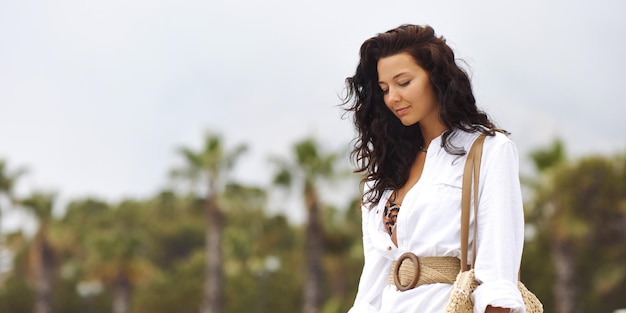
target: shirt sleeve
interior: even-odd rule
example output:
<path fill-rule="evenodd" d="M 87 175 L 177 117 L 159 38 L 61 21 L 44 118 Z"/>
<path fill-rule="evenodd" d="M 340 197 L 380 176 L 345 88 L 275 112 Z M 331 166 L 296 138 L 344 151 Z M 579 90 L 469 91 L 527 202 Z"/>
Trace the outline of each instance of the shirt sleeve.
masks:
<path fill-rule="evenodd" d="M 520 293 L 517 287 L 518 275 L 524 240 L 524 223 L 523 208 L 519 175 L 519 159 L 515 144 L 504 136 L 498 135 L 494 137 L 488 137 L 484 147 L 480 178 L 478 215 L 475 219 L 477 223 L 477 253 L 475 265 L 475 275 L 480 284 L 472 295 L 475 312 L 485 312 L 486 306 L 491 305 L 497 307 L 510 308 L 512 313 L 525 313 L 525 307 Z M 486 144 L 492 140 L 492 145 Z"/>

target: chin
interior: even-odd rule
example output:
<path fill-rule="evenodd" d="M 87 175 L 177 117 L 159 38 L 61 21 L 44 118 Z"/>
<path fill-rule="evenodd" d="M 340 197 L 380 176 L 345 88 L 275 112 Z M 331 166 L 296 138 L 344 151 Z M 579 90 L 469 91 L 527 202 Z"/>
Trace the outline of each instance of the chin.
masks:
<path fill-rule="evenodd" d="M 404 120 L 400 119 L 401 124 L 404 126 L 408 127 L 413 126 L 419 123 L 417 122 L 419 121 L 414 121 Z"/>

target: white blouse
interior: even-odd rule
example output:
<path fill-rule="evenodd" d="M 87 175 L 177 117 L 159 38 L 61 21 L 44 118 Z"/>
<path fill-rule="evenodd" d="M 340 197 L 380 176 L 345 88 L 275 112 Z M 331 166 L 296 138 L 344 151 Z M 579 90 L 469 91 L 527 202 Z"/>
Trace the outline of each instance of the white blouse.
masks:
<path fill-rule="evenodd" d="M 407 291 L 398 291 L 394 284 L 388 284 L 391 263 L 404 253 L 409 251 L 418 256 L 445 256 L 460 257 L 460 227 L 462 178 L 466 155 L 458 156 L 447 153 L 441 145 L 441 135 L 430 142 L 422 175 L 419 180 L 407 193 L 401 205 L 396 224 L 397 248 L 393 243 L 383 224 L 384 207 L 392 191 L 385 191 L 378 205 L 362 206 L 362 223 L 364 254 L 365 261 L 354 305 L 348 313 L 408 313 L 415 312 L 426 313 L 443 312 L 448 300 L 452 285 L 442 283 L 423 285 Z M 519 162 L 516 146 L 509 138 L 499 132 L 494 136 L 487 136 L 484 144 L 479 185 L 479 191 L 477 255 L 475 265 L 475 277 L 482 284 L 473 292 L 474 312 L 484 312 L 488 305 L 511 308 L 513 313 L 525 313 L 523 301 L 517 288 L 518 272 L 522 254 L 524 221 L 521 192 L 518 172 Z M 454 145 L 468 151 L 478 134 L 459 131 L 449 141 Z M 472 211 L 470 221 L 472 228 L 475 218 Z M 474 232 L 469 232 L 471 242 Z"/>

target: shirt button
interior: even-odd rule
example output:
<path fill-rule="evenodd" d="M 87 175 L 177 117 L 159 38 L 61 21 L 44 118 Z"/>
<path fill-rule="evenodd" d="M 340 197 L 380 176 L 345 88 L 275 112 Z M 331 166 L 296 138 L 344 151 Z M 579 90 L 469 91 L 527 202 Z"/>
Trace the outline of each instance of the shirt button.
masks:
<path fill-rule="evenodd" d="M 392 249 L 391 246 L 387 246 L 387 250 L 391 250 Z"/>
<path fill-rule="evenodd" d="M 377 210 L 376 213 L 377 215 L 379 212 L 379 210 Z"/>

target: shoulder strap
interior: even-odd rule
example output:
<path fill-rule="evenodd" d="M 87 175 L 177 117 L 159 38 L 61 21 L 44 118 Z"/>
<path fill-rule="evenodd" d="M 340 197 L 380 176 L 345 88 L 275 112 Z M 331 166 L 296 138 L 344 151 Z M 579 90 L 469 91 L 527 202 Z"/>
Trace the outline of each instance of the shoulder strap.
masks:
<path fill-rule="evenodd" d="M 462 186 L 461 213 L 461 271 L 467 271 L 468 261 L 469 230 L 470 220 L 470 208 L 472 189 L 474 198 L 473 205 L 475 218 L 472 248 L 473 258 L 475 260 L 476 252 L 477 220 L 478 196 L 478 191 L 480 171 L 480 167 L 482 155 L 483 145 L 486 135 L 481 134 L 473 143 L 468 154 L 464 169 Z M 471 268 L 475 267 L 473 259 L 471 263 Z"/>

